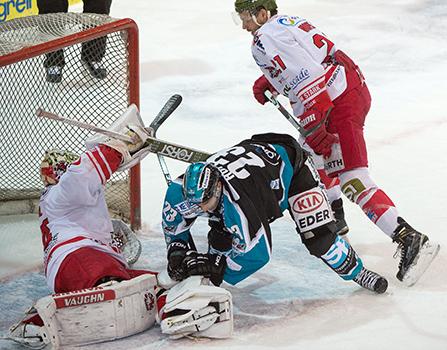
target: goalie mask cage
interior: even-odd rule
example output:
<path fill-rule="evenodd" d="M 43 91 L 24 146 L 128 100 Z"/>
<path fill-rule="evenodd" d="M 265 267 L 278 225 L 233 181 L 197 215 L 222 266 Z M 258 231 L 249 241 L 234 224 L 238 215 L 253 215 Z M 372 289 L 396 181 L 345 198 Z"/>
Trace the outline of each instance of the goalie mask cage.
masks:
<path fill-rule="evenodd" d="M 0 23 L 0 201 L 0 214 L 20 214 L 37 211 L 39 197 L 43 187 L 40 177 L 40 164 L 45 150 L 50 149 L 68 150 L 80 154 L 86 149 L 84 142 L 93 132 L 39 117 L 35 113 L 39 107 L 56 114 L 106 128 L 125 111 L 130 103 L 139 105 L 138 30 L 135 22 L 129 19 L 117 20 L 105 15 L 69 13 L 58 13 L 26 17 Z M 106 199 L 112 216 L 124 218 L 136 229 L 140 228 L 140 170 L 138 165 L 127 172 L 114 174 L 106 186 Z M 48 82 L 46 78 L 47 68 L 55 65 L 63 66 L 61 82 Z M 106 76 L 98 77 L 92 76 L 83 62 L 97 62 L 106 70 Z"/>

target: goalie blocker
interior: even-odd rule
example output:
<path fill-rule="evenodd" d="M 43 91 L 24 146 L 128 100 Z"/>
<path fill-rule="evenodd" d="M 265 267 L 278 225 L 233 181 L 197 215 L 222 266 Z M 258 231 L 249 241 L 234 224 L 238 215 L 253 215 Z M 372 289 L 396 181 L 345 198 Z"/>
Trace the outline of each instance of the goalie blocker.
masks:
<path fill-rule="evenodd" d="M 217 338 L 231 337 L 233 329 L 232 295 L 223 288 L 207 285 L 207 280 L 199 276 L 190 277 L 169 290 L 160 289 L 155 275 L 146 274 L 123 282 L 111 281 L 96 287 L 73 292 L 56 294 L 39 299 L 25 318 L 37 312 L 43 322 L 43 327 L 22 321 L 11 327 L 9 335 L 3 338 L 36 349 L 40 349 L 51 343 L 54 349 L 69 346 L 80 346 L 114 340 L 140 333 L 152 327 L 156 320 L 161 324 L 161 332 L 175 338 L 187 336 Z M 160 294 L 158 300 L 155 293 L 158 289 Z"/>

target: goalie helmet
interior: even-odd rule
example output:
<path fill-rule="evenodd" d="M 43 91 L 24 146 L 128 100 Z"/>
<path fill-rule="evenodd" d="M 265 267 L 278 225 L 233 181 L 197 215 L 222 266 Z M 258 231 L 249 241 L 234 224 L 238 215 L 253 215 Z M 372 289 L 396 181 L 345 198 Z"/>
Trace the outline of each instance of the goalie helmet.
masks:
<path fill-rule="evenodd" d="M 40 170 L 41 178 L 45 186 L 57 184 L 62 174 L 66 171 L 68 166 L 72 163 L 79 158 L 79 156 L 69 151 L 47 150 L 42 161 L 40 166 Z"/>
<path fill-rule="evenodd" d="M 236 0 L 235 3 L 235 10 L 237 13 L 241 13 L 245 11 L 248 11 L 253 14 L 253 13 L 257 12 L 258 9 L 262 7 L 269 11 L 272 11 L 277 10 L 277 5 L 275 0 Z"/>
<path fill-rule="evenodd" d="M 219 178 L 220 178 L 220 173 L 214 165 L 202 162 L 197 162 L 189 165 L 184 175 L 182 188 L 185 199 L 192 204 L 200 204 L 207 201 L 212 197 L 216 190 Z"/>

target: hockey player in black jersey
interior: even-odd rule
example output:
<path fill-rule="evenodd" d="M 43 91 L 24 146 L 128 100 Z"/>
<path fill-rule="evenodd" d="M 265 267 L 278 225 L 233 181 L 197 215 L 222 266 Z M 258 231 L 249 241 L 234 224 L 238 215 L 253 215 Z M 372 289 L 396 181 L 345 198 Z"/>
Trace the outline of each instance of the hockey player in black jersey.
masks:
<path fill-rule="evenodd" d="M 191 275 L 203 275 L 210 278 L 215 285 L 220 285 L 223 280 L 233 285 L 243 280 L 261 268 L 270 260 L 272 243 L 270 223 L 277 220 L 287 208 L 296 225 L 296 229 L 309 252 L 320 259 L 345 280 L 353 280 L 361 286 L 380 294 L 385 292 L 388 284 L 385 278 L 367 269 L 350 244 L 337 235 L 331 209 L 323 186 L 309 156 L 290 135 L 272 134 L 257 135 L 234 146 L 215 153 L 204 163 L 194 163 L 189 166 L 185 174 L 172 183 L 167 190 L 163 212 L 163 227 L 168 249 L 168 273 L 174 280 L 182 280 Z M 190 232 L 191 227 L 198 216 L 208 216 L 211 228 L 208 234 L 209 249 L 207 253 L 197 253 Z"/>

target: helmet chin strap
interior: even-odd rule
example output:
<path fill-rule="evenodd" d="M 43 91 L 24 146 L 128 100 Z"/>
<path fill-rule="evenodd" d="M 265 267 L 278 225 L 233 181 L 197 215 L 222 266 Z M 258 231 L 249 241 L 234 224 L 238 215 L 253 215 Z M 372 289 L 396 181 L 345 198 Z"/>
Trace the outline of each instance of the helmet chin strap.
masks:
<path fill-rule="evenodd" d="M 255 24 L 259 27 L 260 27 L 264 24 L 266 23 L 260 24 L 259 24 L 256 18 L 256 15 L 254 14 L 252 14 L 252 19 Z M 267 21 L 271 18 L 271 14 L 269 10 L 267 10 Z"/>

